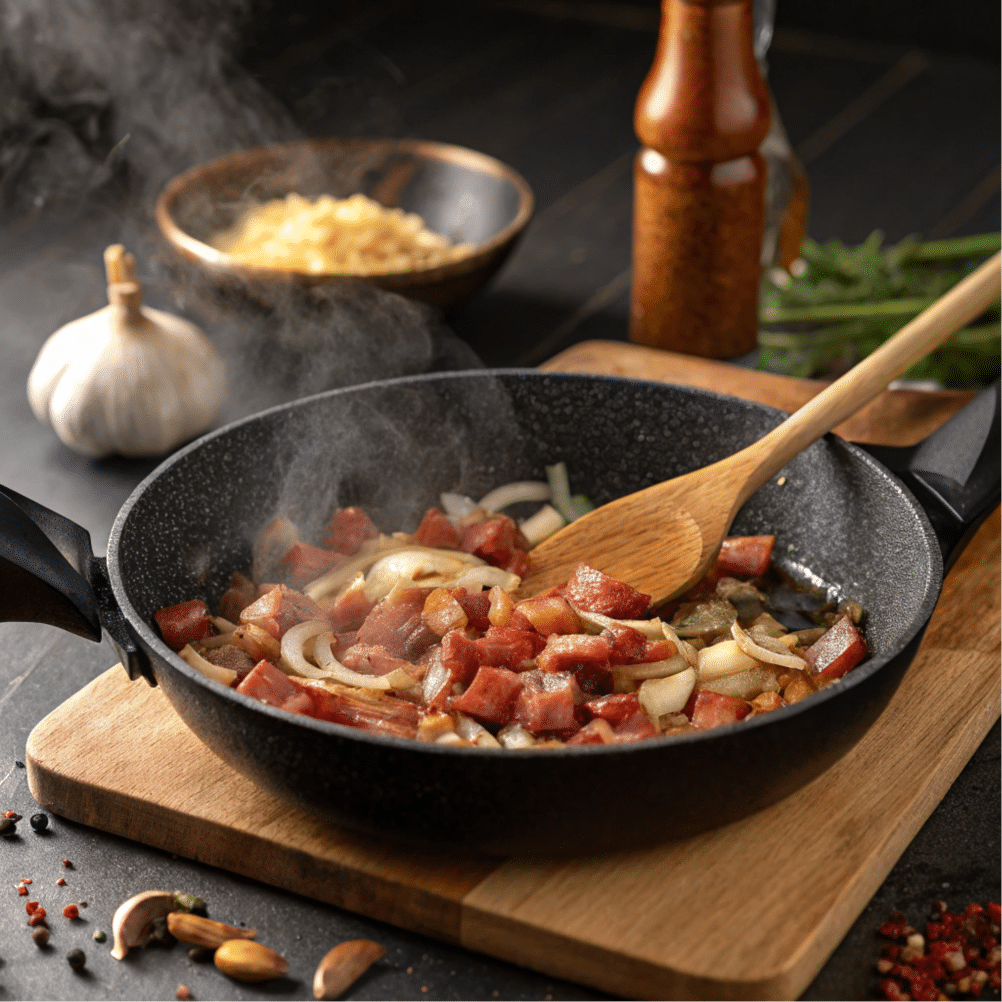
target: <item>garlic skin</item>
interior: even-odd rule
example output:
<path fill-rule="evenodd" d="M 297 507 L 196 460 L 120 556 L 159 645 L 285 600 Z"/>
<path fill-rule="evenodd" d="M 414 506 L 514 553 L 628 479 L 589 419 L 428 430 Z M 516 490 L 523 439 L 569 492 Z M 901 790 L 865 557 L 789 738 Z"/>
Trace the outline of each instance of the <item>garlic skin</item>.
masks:
<path fill-rule="evenodd" d="M 91 457 L 115 454 L 132 457 L 160 455 L 209 428 L 219 415 L 226 396 L 225 368 L 220 354 L 197 327 L 179 317 L 141 305 L 141 288 L 136 281 L 112 281 L 108 288 L 110 305 L 60 328 L 44 344 L 29 375 L 27 393 L 32 410 L 41 422 L 49 424 L 68 447 Z M 109 267 L 109 279 L 118 278 L 123 269 Z M 125 278 L 131 271 L 131 260 L 125 269 Z"/>

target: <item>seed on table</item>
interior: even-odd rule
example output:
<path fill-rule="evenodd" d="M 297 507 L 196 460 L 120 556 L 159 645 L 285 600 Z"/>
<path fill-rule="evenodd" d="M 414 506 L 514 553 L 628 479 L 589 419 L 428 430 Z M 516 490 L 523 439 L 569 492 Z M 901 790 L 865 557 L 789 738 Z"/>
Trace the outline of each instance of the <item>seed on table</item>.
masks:
<path fill-rule="evenodd" d="M 16 823 L 13 819 L 6 817 L 2 817 L 0 820 L 0 836 L 9 837 L 16 834 Z"/>
<path fill-rule="evenodd" d="M 66 956 L 68 962 L 73 969 L 77 971 L 81 970 L 85 967 L 86 961 L 86 955 L 81 949 L 76 948 L 69 951 Z"/>
<path fill-rule="evenodd" d="M 41 948 L 47 946 L 50 935 L 49 930 L 43 926 L 37 926 L 32 933 L 32 938 L 36 945 Z"/>
<path fill-rule="evenodd" d="M 107 937 L 106 933 L 102 930 L 99 929 L 94 931 L 92 938 L 98 943 L 102 943 L 106 941 Z"/>
<path fill-rule="evenodd" d="M 64 907 L 62 914 L 66 919 L 75 919 L 79 918 L 79 910 L 76 904 L 69 904 Z"/>
<path fill-rule="evenodd" d="M 33 830 L 37 832 L 43 832 L 48 828 L 49 820 L 48 816 L 44 813 L 38 813 L 31 816 L 29 822 Z"/>

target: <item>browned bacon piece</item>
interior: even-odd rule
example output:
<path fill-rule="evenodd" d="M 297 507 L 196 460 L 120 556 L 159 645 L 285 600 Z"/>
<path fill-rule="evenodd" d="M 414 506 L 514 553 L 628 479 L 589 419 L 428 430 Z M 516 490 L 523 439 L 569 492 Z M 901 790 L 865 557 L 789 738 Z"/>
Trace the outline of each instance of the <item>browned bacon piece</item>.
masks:
<path fill-rule="evenodd" d="M 398 668 L 413 668 L 410 662 L 392 654 L 381 645 L 372 645 L 361 643 L 356 643 L 345 651 L 340 660 L 347 667 L 361 674 L 376 676 L 386 675 Z"/>
<path fill-rule="evenodd" d="M 231 578 L 230 586 L 220 599 L 218 612 L 220 617 L 234 623 L 238 622 L 241 612 L 257 598 L 257 592 L 253 582 L 247 577 L 239 572 L 234 572 Z"/>
<path fill-rule="evenodd" d="M 410 702 L 376 691 L 345 686 L 326 680 L 292 679 L 292 683 L 312 701 L 311 715 L 317 718 L 373 732 L 408 738 L 416 738 L 419 714 L 418 706 Z"/>
<path fill-rule="evenodd" d="M 308 694 L 299 689 L 291 679 L 269 662 L 262 660 L 236 687 L 237 691 L 260 701 L 293 713 L 310 714 L 314 705 Z"/>
<path fill-rule="evenodd" d="M 356 554 L 364 542 L 378 537 L 379 531 L 364 510 L 358 507 L 338 508 L 323 533 L 323 543 L 326 548 L 348 556 Z"/>
<path fill-rule="evenodd" d="M 241 623 L 259 626 L 277 639 L 281 638 L 290 627 L 308 620 L 324 620 L 328 618 L 318 604 L 307 596 L 282 583 L 271 589 L 242 611 L 240 618 Z"/>
<path fill-rule="evenodd" d="M 445 514 L 436 508 L 429 508 L 425 514 L 413 537 L 416 542 L 424 546 L 443 549 L 460 549 L 461 539 L 459 532 Z"/>
<path fill-rule="evenodd" d="M 516 610 L 526 617 L 535 629 L 544 636 L 555 634 L 574 634 L 582 632 L 583 628 L 579 617 L 556 587 L 543 593 L 522 601 L 516 605 Z"/>
<path fill-rule="evenodd" d="M 645 615 L 650 605 L 651 596 L 641 593 L 627 584 L 583 563 L 576 568 L 565 589 L 568 600 L 577 608 L 619 619 L 638 619 Z"/>
<path fill-rule="evenodd" d="M 520 675 L 523 685 L 515 700 L 513 717 L 533 734 L 576 732 L 582 726 L 576 715 L 576 707 L 583 702 L 584 697 L 573 675 L 566 672 L 545 672 L 533 670 Z"/>
<path fill-rule="evenodd" d="M 502 725 L 510 721 L 514 702 L 523 684 L 519 675 L 504 668 L 488 666 L 481 666 L 467 690 L 461 695 L 450 700 L 452 708 L 473 717 L 487 724 Z"/>
<path fill-rule="evenodd" d="M 512 627 L 491 627 L 486 632 L 484 637 L 473 642 L 480 663 L 516 671 L 530 667 L 532 660 L 545 645 L 544 637 L 533 631 L 519 629 Z"/>
<path fill-rule="evenodd" d="M 424 604 L 430 589 L 413 588 L 392 593 L 378 603 L 368 615 L 358 631 L 358 643 L 380 645 L 390 653 L 415 663 L 440 637 L 426 626 L 422 617 Z"/>
<path fill-rule="evenodd" d="M 842 676 L 867 656 L 868 646 L 848 616 L 843 616 L 805 652 L 804 657 L 812 667 L 816 676 L 823 681 L 832 681 Z"/>

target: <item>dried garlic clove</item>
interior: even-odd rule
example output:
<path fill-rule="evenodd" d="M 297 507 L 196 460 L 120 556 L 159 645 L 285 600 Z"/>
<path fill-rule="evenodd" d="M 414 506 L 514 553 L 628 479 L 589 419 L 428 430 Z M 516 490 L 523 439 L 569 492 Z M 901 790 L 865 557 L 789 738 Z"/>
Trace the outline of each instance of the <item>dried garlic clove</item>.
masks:
<path fill-rule="evenodd" d="M 331 949 L 322 960 L 315 973 L 313 985 L 313 995 L 318 1000 L 331 1000 L 339 997 L 374 963 L 388 952 L 385 947 L 371 940 L 357 939 L 344 942 Z"/>
<path fill-rule="evenodd" d="M 230 977 L 243 982 L 260 982 L 282 976 L 288 972 L 289 966 L 283 957 L 275 951 L 255 941 L 247 939 L 232 939 L 224 942 L 216 950 L 214 958 L 215 966 Z"/>
<path fill-rule="evenodd" d="M 256 935 L 256 930 L 235 927 L 184 911 L 174 911 L 167 915 L 167 926 L 170 933 L 180 941 L 198 946 L 217 948 L 228 940 L 241 939 L 253 939 Z"/>
<path fill-rule="evenodd" d="M 117 960 L 123 960 L 130 948 L 144 946 L 150 942 L 154 934 L 154 924 L 157 919 L 166 917 L 169 913 L 177 908 L 177 901 L 172 893 L 158 890 L 149 890 L 134 896 L 123 903 L 115 912 L 112 923 L 114 944 L 111 954 Z"/>

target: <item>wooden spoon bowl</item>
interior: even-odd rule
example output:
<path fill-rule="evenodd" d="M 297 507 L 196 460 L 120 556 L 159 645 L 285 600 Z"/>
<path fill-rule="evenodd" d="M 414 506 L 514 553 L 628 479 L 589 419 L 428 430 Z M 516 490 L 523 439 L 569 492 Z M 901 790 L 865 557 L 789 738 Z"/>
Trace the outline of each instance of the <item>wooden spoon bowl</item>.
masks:
<path fill-rule="evenodd" d="M 748 498 L 795 456 L 878 395 L 889 384 L 999 298 L 1001 255 L 996 254 L 876 350 L 763 438 L 731 456 L 706 467 L 615 500 L 575 521 L 533 549 L 532 569 L 522 583 L 519 594 L 525 597 L 564 583 L 582 561 L 652 596 L 652 607 L 659 606 L 694 585 L 709 568 L 739 509 Z"/>

